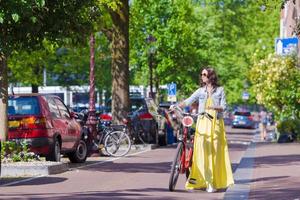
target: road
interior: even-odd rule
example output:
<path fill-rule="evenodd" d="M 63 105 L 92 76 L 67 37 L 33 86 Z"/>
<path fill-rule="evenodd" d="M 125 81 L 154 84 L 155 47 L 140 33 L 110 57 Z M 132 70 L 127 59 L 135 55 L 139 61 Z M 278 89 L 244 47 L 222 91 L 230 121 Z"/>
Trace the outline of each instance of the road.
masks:
<path fill-rule="evenodd" d="M 185 180 L 185 176 L 180 176 L 177 185 L 176 191 L 171 193 L 168 189 L 168 182 L 171 163 L 175 152 L 175 146 L 168 147 L 145 151 L 138 151 L 126 157 L 120 158 L 89 158 L 85 165 L 72 165 L 71 169 L 64 173 L 44 177 L 16 180 L 12 182 L 0 185 L 0 199 L 49 199 L 53 200 L 60 199 L 117 199 L 121 200 L 136 199 L 176 200 L 203 199 L 223 199 L 225 191 L 214 193 L 208 193 L 204 191 L 195 191 L 189 192 L 184 189 Z M 227 128 L 227 134 L 230 156 L 234 173 L 256 130 L 238 129 L 233 129 Z"/>

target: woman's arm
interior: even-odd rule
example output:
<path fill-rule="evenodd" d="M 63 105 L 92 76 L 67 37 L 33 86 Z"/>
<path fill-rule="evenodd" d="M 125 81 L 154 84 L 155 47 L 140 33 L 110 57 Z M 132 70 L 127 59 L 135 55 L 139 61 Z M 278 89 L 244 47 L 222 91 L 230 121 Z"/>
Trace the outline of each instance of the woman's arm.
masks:
<path fill-rule="evenodd" d="M 200 93 L 201 93 L 200 88 L 194 92 L 190 97 L 181 102 L 177 103 L 177 107 L 178 106 L 183 109 L 184 107 L 188 106 L 197 100 L 198 100 Z"/>
<path fill-rule="evenodd" d="M 199 96 L 201 92 L 201 88 L 198 89 L 188 98 L 182 102 L 181 101 L 178 105 L 183 108 L 183 107 L 191 105 L 192 103 L 199 99 Z"/>
<path fill-rule="evenodd" d="M 221 96 L 220 105 L 214 106 L 210 106 L 209 109 L 213 109 L 219 112 L 221 112 L 225 111 L 227 106 L 225 93 L 223 87 L 220 88 L 221 92 Z"/>

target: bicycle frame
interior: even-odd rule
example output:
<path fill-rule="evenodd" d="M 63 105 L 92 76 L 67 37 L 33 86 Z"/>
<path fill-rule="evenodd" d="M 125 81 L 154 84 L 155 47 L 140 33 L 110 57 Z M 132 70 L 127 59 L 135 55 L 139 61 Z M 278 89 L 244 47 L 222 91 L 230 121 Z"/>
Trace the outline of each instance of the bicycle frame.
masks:
<path fill-rule="evenodd" d="M 174 191 L 178 178 L 178 174 L 186 173 L 186 178 L 188 178 L 190 173 L 189 168 L 190 167 L 192 163 L 193 149 L 194 138 L 192 136 L 189 143 L 188 140 L 189 127 L 192 125 L 194 120 L 191 116 L 197 116 L 202 115 L 209 118 L 209 119 L 213 119 L 213 117 L 208 113 L 201 113 L 196 115 L 192 115 L 188 113 L 184 113 L 181 109 L 177 109 L 180 111 L 177 116 L 178 116 L 181 122 L 183 129 L 183 134 L 180 135 L 179 142 L 177 145 L 176 152 L 174 159 L 172 163 L 171 171 L 169 181 L 169 189 L 170 191 Z M 187 146 L 191 143 L 192 147 Z"/>
<path fill-rule="evenodd" d="M 191 165 L 192 158 L 193 152 L 193 137 L 191 137 L 191 139 L 189 143 L 192 145 L 189 149 L 187 147 L 188 143 L 188 139 L 189 127 L 185 127 L 184 125 L 183 130 L 182 138 L 179 138 L 179 140 L 182 144 L 183 142 L 183 151 L 181 157 L 181 162 L 180 173 L 185 173 L 186 171 Z"/>

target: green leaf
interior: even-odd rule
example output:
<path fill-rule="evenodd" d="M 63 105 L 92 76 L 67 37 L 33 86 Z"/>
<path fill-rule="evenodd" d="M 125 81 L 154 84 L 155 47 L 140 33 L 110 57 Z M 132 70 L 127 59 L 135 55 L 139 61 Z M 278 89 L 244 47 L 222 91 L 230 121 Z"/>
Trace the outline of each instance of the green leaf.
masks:
<path fill-rule="evenodd" d="M 0 12 L 0 23 L 3 23 L 4 21 L 4 14 L 1 10 Z"/>
<path fill-rule="evenodd" d="M 40 8 L 45 6 L 45 0 L 36 0 L 36 3 Z"/>
<path fill-rule="evenodd" d="M 37 22 L 37 18 L 33 16 L 32 15 L 31 20 L 34 24 L 35 23 Z"/>
<path fill-rule="evenodd" d="M 13 14 L 12 15 L 12 19 L 15 21 L 13 22 L 18 22 L 19 20 L 19 15 L 15 13 Z"/>

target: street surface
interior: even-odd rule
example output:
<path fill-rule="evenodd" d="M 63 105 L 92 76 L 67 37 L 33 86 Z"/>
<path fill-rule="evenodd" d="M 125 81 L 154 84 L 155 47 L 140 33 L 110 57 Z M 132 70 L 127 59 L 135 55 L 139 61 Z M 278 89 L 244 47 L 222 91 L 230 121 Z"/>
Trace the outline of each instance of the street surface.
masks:
<path fill-rule="evenodd" d="M 170 146 L 152 150 L 134 151 L 129 156 L 121 158 L 99 157 L 92 157 L 83 165 L 72 165 L 70 170 L 65 173 L 42 177 L 27 179 L 1 180 L 0 185 L 0 199 L 101 199 L 118 199 L 122 200 L 135 199 L 181 200 L 208 199 L 223 199 L 226 191 L 222 191 L 215 193 L 208 193 L 204 191 L 195 191 L 189 192 L 184 189 L 185 179 L 185 175 L 181 175 L 177 184 L 176 191 L 172 192 L 168 191 L 168 184 L 170 168 L 175 152 L 175 146 Z M 227 133 L 230 155 L 233 171 L 234 173 L 256 131 L 257 130 L 239 129 L 233 129 L 228 128 Z"/>

